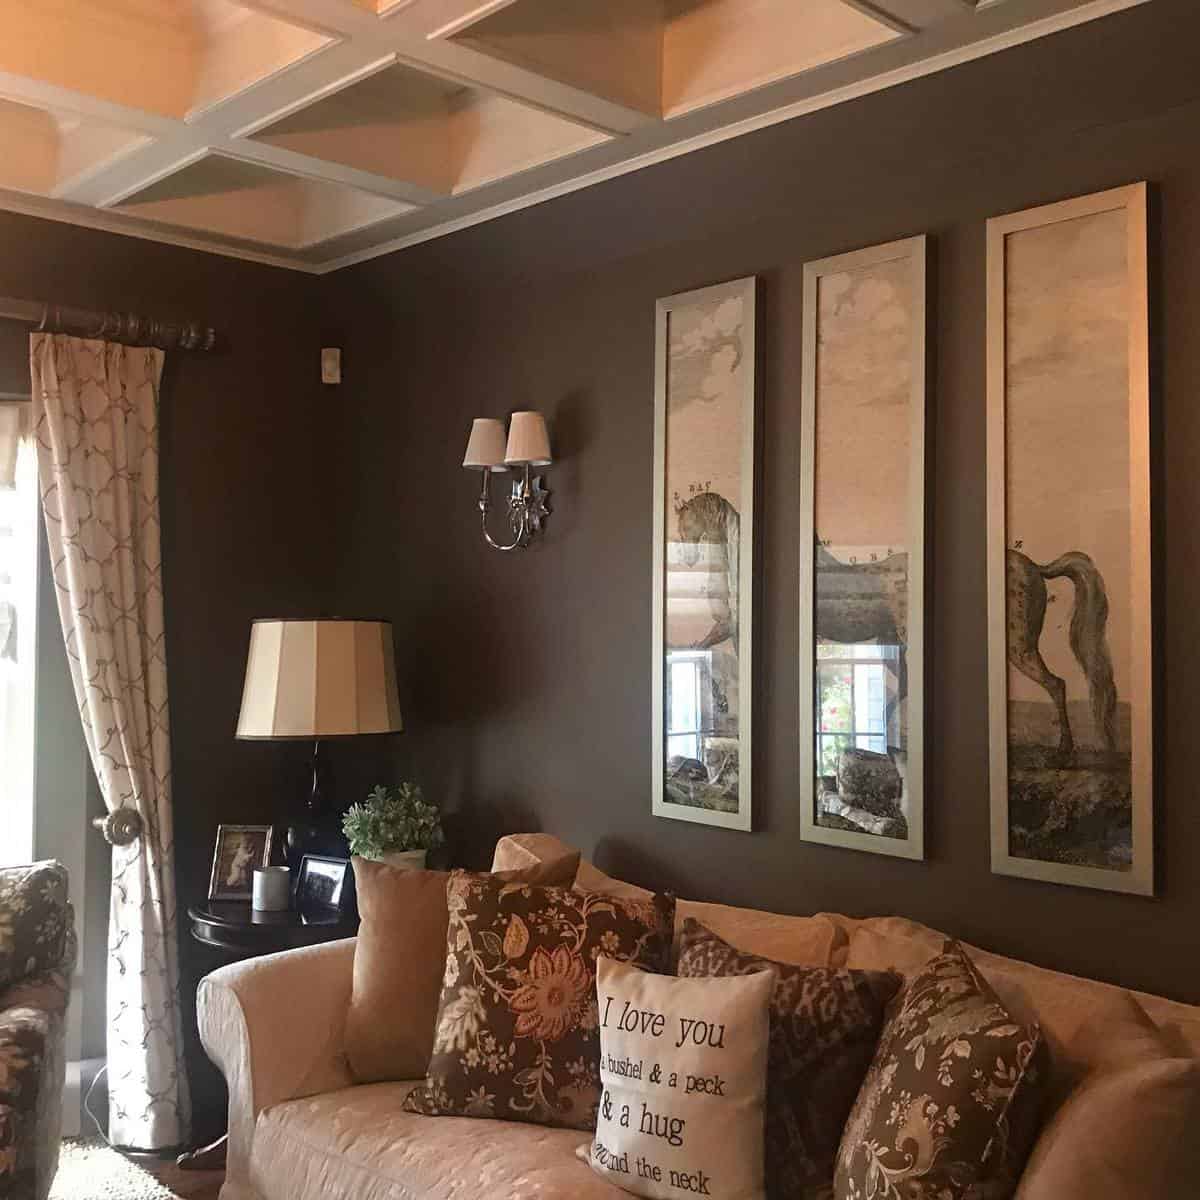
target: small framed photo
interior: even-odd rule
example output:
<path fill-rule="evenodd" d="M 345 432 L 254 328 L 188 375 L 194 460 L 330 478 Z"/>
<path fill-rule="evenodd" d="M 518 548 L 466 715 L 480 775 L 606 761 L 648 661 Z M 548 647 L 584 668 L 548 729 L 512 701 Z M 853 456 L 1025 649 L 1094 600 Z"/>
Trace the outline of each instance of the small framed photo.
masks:
<path fill-rule="evenodd" d="M 273 836 L 273 827 L 269 825 L 222 824 L 218 826 L 208 896 L 209 900 L 251 900 L 254 869 L 270 865 Z"/>
<path fill-rule="evenodd" d="M 294 906 L 298 911 L 333 910 L 343 914 L 349 908 L 353 885 L 350 860 L 343 858 L 315 855 L 305 855 L 302 859 L 297 878 Z"/>

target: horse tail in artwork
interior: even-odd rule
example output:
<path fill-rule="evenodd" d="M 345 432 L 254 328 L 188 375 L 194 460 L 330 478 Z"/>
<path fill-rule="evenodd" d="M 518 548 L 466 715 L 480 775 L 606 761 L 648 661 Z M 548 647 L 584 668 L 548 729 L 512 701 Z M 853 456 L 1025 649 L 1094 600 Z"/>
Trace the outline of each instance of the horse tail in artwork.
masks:
<path fill-rule="evenodd" d="M 1109 606 L 1103 577 L 1089 556 L 1081 551 L 1071 551 L 1043 566 L 1034 564 L 1044 579 L 1067 577 L 1074 586 L 1075 600 L 1069 633 L 1071 647 L 1088 680 L 1094 719 L 1106 749 L 1112 752 L 1116 746 L 1115 718 L 1117 697 L 1106 631 Z"/>

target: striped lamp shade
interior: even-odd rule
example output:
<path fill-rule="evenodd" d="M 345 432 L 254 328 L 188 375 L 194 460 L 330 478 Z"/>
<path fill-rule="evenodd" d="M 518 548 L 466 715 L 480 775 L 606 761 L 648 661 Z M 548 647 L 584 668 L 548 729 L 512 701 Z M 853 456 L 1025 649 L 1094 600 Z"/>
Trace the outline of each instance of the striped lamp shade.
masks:
<path fill-rule="evenodd" d="M 253 621 L 241 709 L 236 734 L 239 739 L 306 739 L 399 732 L 403 729 L 396 686 L 391 622 L 356 620 L 260 620 Z"/>

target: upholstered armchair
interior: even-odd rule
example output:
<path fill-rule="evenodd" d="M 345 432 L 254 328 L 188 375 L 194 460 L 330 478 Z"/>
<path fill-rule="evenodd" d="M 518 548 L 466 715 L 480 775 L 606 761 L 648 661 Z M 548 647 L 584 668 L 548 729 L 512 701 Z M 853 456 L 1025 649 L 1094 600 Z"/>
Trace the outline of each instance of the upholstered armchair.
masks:
<path fill-rule="evenodd" d="M 0 869 L 0 1196 L 17 1200 L 46 1200 L 58 1162 L 65 1067 L 65 1017 L 76 948 L 73 912 L 68 900 L 68 874 L 58 862 L 47 861 L 25 866 Z"/>

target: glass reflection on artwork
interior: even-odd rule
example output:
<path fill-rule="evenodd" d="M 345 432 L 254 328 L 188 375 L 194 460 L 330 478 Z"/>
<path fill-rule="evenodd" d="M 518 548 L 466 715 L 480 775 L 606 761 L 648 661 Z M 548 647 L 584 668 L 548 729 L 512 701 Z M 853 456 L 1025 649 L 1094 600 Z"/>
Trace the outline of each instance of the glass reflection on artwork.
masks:
<path fill-rule="evenodd" d="M 655 812 L 712 823 L 749 827 L 747 722 L 741 701 L 749 667 L 748 568 L 743 547 L 749 545 L 748 508 L 752 503 L 753 409 L 753 280 L 746 280 L 660 301 L 658 449 L 661 540 L 655 551 L 656 588 L 661 608 L 656 655 L 660 655 L 660 737 L 657 753 Z"/>
<path fill-rule="evenodd" d="M 807 265 L 806 301 L 812 309 L 806 332 L 805 490 L 811 525 L 811 564 L 802 593 L 802 680 L 812 696 L 803 704 L 806 772 L 804 833 L 806 837 L 915 857 L 921 854 L 919 780 L 919 748 L 910 714 L 920 698 L 913 686 L 914 660 L 920 661 L 911 615 L 917 609 L 923 498 L 923 379 L 919 376 L 924 330 L 924 246 L 916 239 Z"/>

